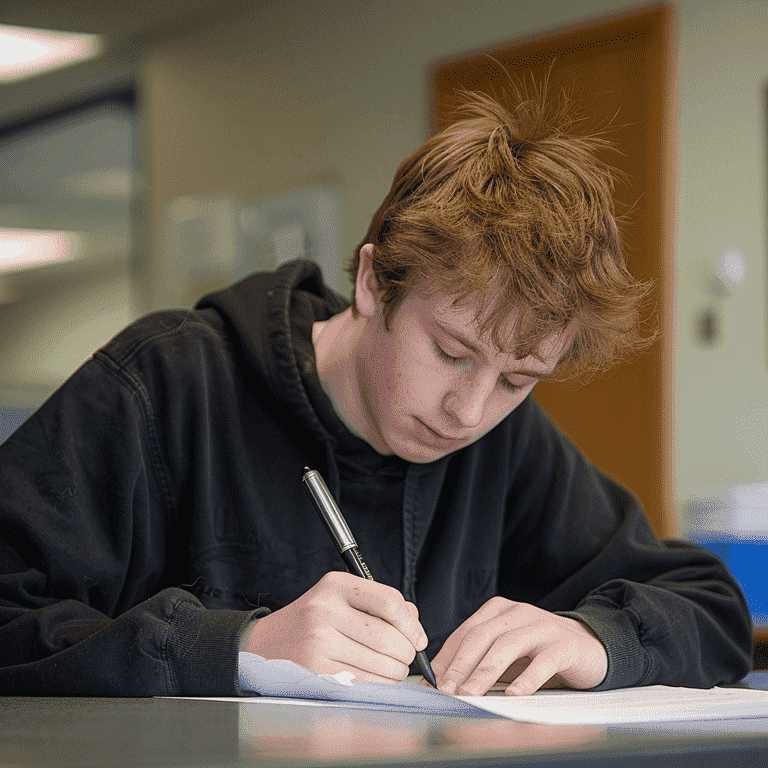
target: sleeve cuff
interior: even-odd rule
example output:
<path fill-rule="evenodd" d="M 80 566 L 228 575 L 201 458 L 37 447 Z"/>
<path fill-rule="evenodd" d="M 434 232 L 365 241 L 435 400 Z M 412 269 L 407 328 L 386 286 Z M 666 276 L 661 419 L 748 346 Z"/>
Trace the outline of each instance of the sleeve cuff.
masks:
<path fill-rule="evenodd" d="M 182 598 L 176 606 L 172 620 L 169 624 L 165 650 L 169 677 L 168 688 L 177 695 L 210 696 L 237 696 L 240 691 L 238 679 L 238 656 L 240 636 L 246 624 L 259 615 L 259 611 L 210 610 L 205 608 L 194 598 Z"/>
<path fill-rule="evenodd" d="M 556 611 L 558 615 L 565 616 L 580 621 L 592 630 L 605 647 L 608 659 L 608 668 L 603 682 L 589 690 L 597 691 L 642 685 L 642 681 L 646 674 L 649 662 L 646 652 L 640 643 L 635 622 L 627 610 L 601 602 L 589 601 L 582 604 L 574 611 Z"/>

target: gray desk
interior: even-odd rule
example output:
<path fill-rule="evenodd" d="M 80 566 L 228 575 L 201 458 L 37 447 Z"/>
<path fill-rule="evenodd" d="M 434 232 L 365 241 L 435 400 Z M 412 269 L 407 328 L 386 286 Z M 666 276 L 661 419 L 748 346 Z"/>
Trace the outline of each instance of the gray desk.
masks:
<path fill-rule="evenodd" d="M 636 727 L 550 726 L 519 723 L 495 717 L 444 717 L 381 712 L 362 709 L 161 699 L 11 698 L 0 698 L 0 766 L 100 766 L 403 766 L 569 766 L 651 767 L 755 768 L 768 765 L 768 719 Z M 748 677 L 751 687 L 768 689 L 768 672 Z"/>

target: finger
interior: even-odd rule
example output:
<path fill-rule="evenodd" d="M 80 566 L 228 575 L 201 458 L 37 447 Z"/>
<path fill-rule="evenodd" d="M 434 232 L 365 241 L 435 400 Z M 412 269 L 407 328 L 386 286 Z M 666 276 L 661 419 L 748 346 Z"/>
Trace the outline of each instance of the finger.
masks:
<path fill-rule="evenodd" d="M 542 652 L 535 657 L 527 667 L 505 690 L 505 695 L 518 696 L 532 694 L 546 685 L 551 679 L 555 677 L 562 665 L 562 659 L 557 651 Z"/>
<path fill-rule="evenodd" d="M 465 685 L 470 677 L 477 674 L 479 665 L 484 662 L 492 647 L 498 642 L 499 634 L 505 630 L 506 626 L 494 619 L 476 626 L 467 631 L 456 649 L 453 657 L 442 672 L 438 681 L 438 688 L 446 693 L 453 694 L 459 692 L 465 695 L 476 695 L 474 691 L 461 690 Z M 505 670 L 509 662 L 503 666 Z"/>
<path fill-rule="evenodd" d="M 359 643 L 337 631 L 324 650 L 327 660 L 324 665 L 328 670 L 327 674 L 335 674 L 340 671 L 352 671 L 358 681 L 379 682 L 400 682 L 406 678 L 409 672 L 408 664 L 401 662 L 389 655 L 378 652 L 365 645 Z"/>
<path fill-rule="evenodd" d="M 379 618 L 395 628 L 405 637 L 415 650 L 421 650 L 427 646 L 427 636 L 418 619 L 418 611 L 414 614 L 413 610 L 400 592 L 390 586 L 357 577 L 350 577 L 353 582 L 346 584 L 346 598 L 349 605 L 358 610 Z"/>
<path fill-rule="evenodd" d="M 406 606 L 415 622 L 415 629 L 419 635 L 416 642 L 413 644 L 416 651 L 420 651 L 426 649 L 428 642 L 428 638 L 424 629 L 419 621 L 419 612 L 417 606 L 413 603 L 409 601 L 406 601 Z"/>
<path fill-rule="evenodd" d="M 337 630 L 353 641 L 368 648 L 374 652 L 388 656 L 408 666 L 413 660 L 416 652 L 414 647 L 402 633 L 390 624 L 376 616 L 353 609 L 352 613 L 336 625 Z"/>
<path fill-rule="evenodd" d="M 535 627 L 515 628 L 497 635 L 485 652 L 462 682 L 457 685 L 457 694 L 462 695 L 484 695 L 507 671 L 513 665 L 521 664 L 524 658 L 534 659 L 542 650 L 542 639 L 540 631 Z"/>
<path fill-rule="evenodd" d="M 450 635 L 432 661 L 432 666 L 439 683 L 441 675 L 447 670 L 451 662 L 456 656 L 460 646 L 468 633 L 476 627 L 500 615 L 501 613 L 523 605 L 504 598 L 494 597 L 489 600 L 467 619 Z"/>
<path fill-rule="evenodd" d="M 509 666 L 501 676 L 497 682 L 505 684 L 505 686 L 513 682 L 527 667 L 532 662 L 530 658 L 526 656 L 519 659 L 509 665 Z"/>

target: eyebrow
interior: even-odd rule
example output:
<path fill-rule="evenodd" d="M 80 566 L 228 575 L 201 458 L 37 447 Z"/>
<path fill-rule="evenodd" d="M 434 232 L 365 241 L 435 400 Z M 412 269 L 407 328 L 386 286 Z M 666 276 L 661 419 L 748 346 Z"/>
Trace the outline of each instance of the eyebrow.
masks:
<path fill-rule="evenodd" d="M 460 333 L 443 325 L 440 321 L 434 320 L 436 326 L 442 330 L 447 335 L 451 337 L 469 349 L 479 357 L 484 357 L 485 353 L 477 347 L 475 343 L 465 337 Z M 556 376 L 554 372 L 521 369 L 519 370 L 504 372 L 513 375 L 520 375 L 541 380 L 553 379 Z"/>

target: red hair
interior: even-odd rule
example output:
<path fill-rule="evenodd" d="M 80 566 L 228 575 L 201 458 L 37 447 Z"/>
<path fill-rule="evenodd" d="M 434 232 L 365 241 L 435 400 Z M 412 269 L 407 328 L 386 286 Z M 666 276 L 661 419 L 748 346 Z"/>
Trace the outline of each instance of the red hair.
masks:
<path fill-rule="evenodd" d="M 364 239 L 355 252 L 349 270 L 354 281 L 358 269 L 360 248 L 367 243 L 374 245 L 373 268 L 382 296 L 386 326 L 411 288 L 424 297 L 442 291 L 460 300 L 478 299 L 480 332 L 488 332 L 499 349 L 506 348 L 500 332 L 512 309 L 520 310 L 513 331 L 512 351 L 519 359 L 535 353 L 552 333 L 568 331 L 573 343 L 560 360 L 559 370 L 606 368 L 629 352 L 638 352 L 650 344 L 655 333 L 642 333 L 641 308 L 651 286 L 632 277 L 625 265 L 613 202 L 614 173 L 596 154 L 610 144 L 602 135 L 579 134 L 570 100 L 563 94 L 557 103 L 549 103 L 544 85 L 530 97 L 517 87 L 509 104 L 480 93 L 463 92 L 455 121 L 409 155 L 399 166 L 390 191 L 375 214 Z"/>

